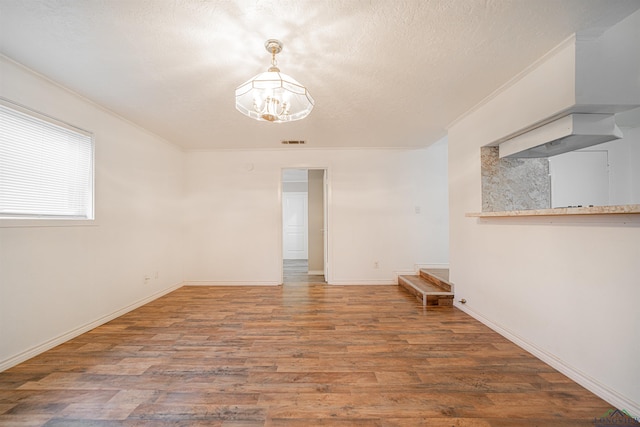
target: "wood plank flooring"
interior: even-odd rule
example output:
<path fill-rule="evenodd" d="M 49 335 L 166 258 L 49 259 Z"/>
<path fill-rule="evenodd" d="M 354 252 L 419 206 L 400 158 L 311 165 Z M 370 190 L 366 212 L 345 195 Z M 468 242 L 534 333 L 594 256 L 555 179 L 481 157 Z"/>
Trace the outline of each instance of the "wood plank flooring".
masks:
<path fill-rule="evenodd" d="M 297 284 L 278 287 L 185 287 L 0 374 L 0 426 L 146 426 L 427 426 L 561 426 L 594 426 L 593 418 L 602 416 L 611 406 L 462 312 L 451 307 L 422 308 L 419 301 L 395 286 L 338 286 Z"/>

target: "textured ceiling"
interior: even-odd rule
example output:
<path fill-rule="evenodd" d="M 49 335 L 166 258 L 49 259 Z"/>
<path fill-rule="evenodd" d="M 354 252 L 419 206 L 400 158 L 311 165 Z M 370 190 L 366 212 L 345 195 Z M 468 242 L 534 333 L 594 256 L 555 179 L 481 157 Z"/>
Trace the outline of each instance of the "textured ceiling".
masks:
<path fill-rule="evenodd" d="M 425 147 L 445 135 L 447 125 L 574 32 L 595 36 L 640 7 L 637 0 L 193 0 L 0 0 L 0 52 L 170 141 L 187 149 L 280 147 L 280 140 L 307 140 L 305 147 Z M 253 121 L 234 109 L 234 88 L 269 66 L 270 58 L 262 45 L 267 38 L 279 38 L 285 45 L 278 59 L 281 70 L 307 85 L 317 104 L 308 119 L 293 123 L 275 124 Z"/>

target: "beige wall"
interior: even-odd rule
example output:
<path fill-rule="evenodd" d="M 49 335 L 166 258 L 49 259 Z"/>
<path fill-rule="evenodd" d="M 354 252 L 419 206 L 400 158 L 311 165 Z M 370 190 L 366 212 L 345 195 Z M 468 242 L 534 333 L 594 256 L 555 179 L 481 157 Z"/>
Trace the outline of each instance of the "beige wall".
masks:
<path fill-rule="evenodd" d="M 185 171 L 186 175 L 184 208 L 185 216 L 185 247 L 189 249 L 185 261 L 185 282 L 193 284 L 243 284 L 276 285 L 282 282 L 281 201 L 279 195 L 283 168 L 327 169 L 328 195 L 328 282 L 335 285 L 362 284 L 396 284 L 395 271 L 414 271 L 416 264 L 446 265 L 448 261 L 447 160 L 447 144 L 445 139 L 429 147 L 422 149 L 339 149 L 227 150 L 195 151 L 186 153 Z M 246 163 L 252 163 L 254 168 L 247 171 Z"/>
<path fill-rule="evenodd" d="M 319 274 L 324 271 L 324 235 L 323 231 L 324 225 L 324 210 L 323 203 L 324 197 L 323 192 L 324 170 L 308 170 L 308 269 L 311 274 Z"/>

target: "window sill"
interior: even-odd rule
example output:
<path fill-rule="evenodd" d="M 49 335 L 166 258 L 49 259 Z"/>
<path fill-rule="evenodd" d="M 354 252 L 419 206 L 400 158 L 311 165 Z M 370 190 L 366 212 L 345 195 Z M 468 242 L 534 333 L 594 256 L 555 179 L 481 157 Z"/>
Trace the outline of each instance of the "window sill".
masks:
<path fill-rule="evenodd" d="M 99 226 L 98 222 L 94 219 L 54 219 L 46 218 L 48 219 L 28 218 L 21 219 L 13 218 L 0 218 L 0 228 L 25 228 L 48 227 L 80 227 Z"/>

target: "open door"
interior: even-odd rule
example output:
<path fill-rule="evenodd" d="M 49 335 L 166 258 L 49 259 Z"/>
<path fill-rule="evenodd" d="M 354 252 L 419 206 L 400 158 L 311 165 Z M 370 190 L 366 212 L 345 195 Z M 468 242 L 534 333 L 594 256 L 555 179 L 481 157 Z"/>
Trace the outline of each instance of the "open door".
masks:
<path fill-rule="evenodd" d="M 320 281 L 327 282 L 328 274 L 328 222 L 327 171 L 323 169 L 298 169 L 283 169 L 281 198 L 282 202 L 282 236 L 283 282 L 307 281 L 316 283 Z M 304 263 L 306 268 L 300 271 Z"/>
<path fill-rule="evenodd" d="M 309 169 L 308 174 L 309 214 L 309 243 L 308 274 L 318 276 L 325 274 L 325 246 L 326 225 L 325 218 L 325 182 L 324 177 L 325 173 L 325 169 Z"/>
<path fill-rule="evenodd" d="M 329 272 L 328 239 L 328 193 L 329 189 L 327 176 L 327 172 L 326 168 L 323 172 L 323 211 L 324 215 L 323 220 L 323 237 L 324 249 L 323 253 L 324 261 L 324 274 L 325 282 L 329 283 Z"/>

